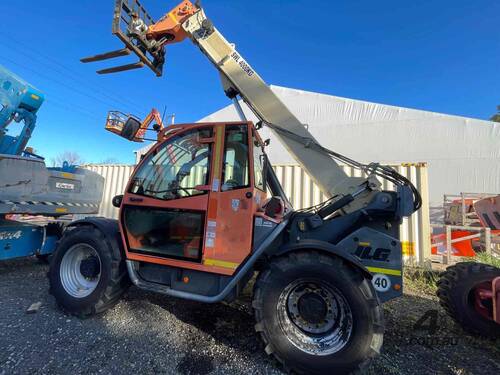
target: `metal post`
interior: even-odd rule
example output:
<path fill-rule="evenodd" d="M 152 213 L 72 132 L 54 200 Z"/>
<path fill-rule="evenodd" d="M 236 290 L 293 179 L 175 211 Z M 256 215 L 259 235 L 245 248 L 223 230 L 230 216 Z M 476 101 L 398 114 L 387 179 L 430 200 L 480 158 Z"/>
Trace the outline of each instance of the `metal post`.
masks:
<path fill-rule="evenodd" d="M 419 266 L 423 266 L 424 262 L 431 259 L 432 253 L 431 237 L 432 233 L 430 223 L 429 185 L 427 164 L 422 164 L 416 169 L 417 173 L 417 178 L 419 190 L 422 198 L 422 207 L 413 217 L 417 216 L 419 225 L 418 234 L 418 260 Z"/>
<path fill-rule="evenodd" d="M 462 191 L 461 196 L 461 210 L 462 220 L 461 225 L 468 225 L 467 219 L 466 216 L 465 199 L 464 193 Z"/>
<path fill-rule="evenodd" d="M 233 104 L 237 112 L 239 117 L 240 117 L 241 121 L 248 121 L 245 115 L 237 97 L 234 97 L 233 100 Z"/>
<path fill-rule="evenodd" d="M 445 193 L 443 201 L 443 222 L 446 222 L 447 214 L 447 196 Z"/>
<path fill-rule="evenodd" d="M 491 255 L 492 251 L 491 242 L 491 230 L 489 227 L 485 227 L 484 230 L 483 235 L 484 233 L 484 240 L 485 250 L 487 254 Z"/>
<path fill-rule="evenodd" d="M 448 225 L 445 226 L 446 234 L 446 256 L 443 257 L 443 263 L 447 265 L 450 264 L 451 260 L 452 253 L 451 249 L 452 247 L 451 240 L 452 242 L 451 231 L 451 227 Z"/>

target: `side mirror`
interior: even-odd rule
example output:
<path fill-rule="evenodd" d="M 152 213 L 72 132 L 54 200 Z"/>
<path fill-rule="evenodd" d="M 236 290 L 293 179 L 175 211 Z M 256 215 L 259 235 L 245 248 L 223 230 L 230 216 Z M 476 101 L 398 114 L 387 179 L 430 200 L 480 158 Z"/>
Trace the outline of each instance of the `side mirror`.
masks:
<path fill-rule="evenodd" d="M 117 208 L 120 208 L 123 200 L 124 195 L 116 195 L 112 200 L 112 205 Z"/>
<path fill-rule="evenodd" d="M 122 130 L 120 135 L 124 138 L 125 138 L 133 142 L 138 132 L 141 127 L 141 122 L 136 119 L 132 117 L 129 117 L 125 123 Z"/>

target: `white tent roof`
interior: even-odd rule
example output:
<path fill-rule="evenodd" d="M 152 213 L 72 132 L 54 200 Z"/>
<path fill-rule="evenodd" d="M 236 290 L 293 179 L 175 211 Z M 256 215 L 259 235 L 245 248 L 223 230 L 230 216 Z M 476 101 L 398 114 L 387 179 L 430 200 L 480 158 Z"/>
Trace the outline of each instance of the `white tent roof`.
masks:
<path fill-rule="evenodd" d="M 432 205 L 441 204 L 444 193 L 457 194 L 461 192 L 500 193 L 500 124 L 486 121 L 372 103 L 275 86 L 270 87 L 302 123 L 307 125 L 314 137 L 324 146 L 359 161 L 366 162 L 375 161 L 388 164 L 403 162 L 427 162 L 429 166 L 430 200 Z M 269 158 L 273 164 L 295 163 L 296 162 L 267 128 L 260 131 L 263 138 L 271 138 L 271 144 L 268 149 Z M 240 120 L 233 106 L 230 105 L 200 120 L 200 122 L 211 122 L 234 121 Z M 256 121 L 255 117 L 247 107 L 243 105 L 248 120 Z"/>

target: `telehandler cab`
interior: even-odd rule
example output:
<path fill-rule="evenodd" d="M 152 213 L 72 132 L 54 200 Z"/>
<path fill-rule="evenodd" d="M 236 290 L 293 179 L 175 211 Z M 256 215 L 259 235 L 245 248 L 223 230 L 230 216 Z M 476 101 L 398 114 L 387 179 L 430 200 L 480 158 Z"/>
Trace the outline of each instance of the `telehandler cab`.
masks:
<path fill-rule="evenodd" d="M 114 204 L 121 209 L 119 221 L 92 217 L 73 224 L 59 243 L 49 273 L 51 291 L 63 309 L 78 316 L 87 316 L 105 311 L 117 301 L 131 282 L 140 288 L 170 296 L 210 303 L 235 300 L 250 279 L 256 277 L 252 303 L 256 321 L 255 328 L 264 343 L 265 351 L 281 362 L 286 370 L 302 373 L 348 373 L 365 367 L 379 351 L 383 342 L 384 323 L 381 303 L 402 295 L 402 254 L 399 232 L 400 221 L 420 207 L 420 197 L 413 184 L 392 169 L 375 164 L 363 165 L 322 147 L 208 19 L 200 5 L 184 1 L 155 23 L 137 0 L 116 0 L 113 32 L 126 44 L 124 49 L 84 59 L 88 62 L 128 55 L 132 52 L 141 60 L 137 63 L 99 71 L 110 73 L 148 65 L 159 77 L 165 62 L 165 47 L 188 38 L 206 55 L 220 73 L 226 95 L 233 100 L 242 117 L 242 121 L 155 126 L 157 142 L 135 169 L 123 196 L 115 197 Z M 265 145 L 257 131 L 262 125 L 270 127 L 302 166 L 329 197 L 323 204 L 303 210 L 293 210 L 265 154 Z M 148 125 L 132 117 L 114 122 L 111 130 L 133 141 L 140 141 Z M 260 119 L 257 125 L 245 120 L 239 104 L 238 95 Z M 367 177 L 348 177 L 335 160 L 360 168 Z M 395 191 L 381 191 L 377 177 L 389 179 L 394 185 Z"/>

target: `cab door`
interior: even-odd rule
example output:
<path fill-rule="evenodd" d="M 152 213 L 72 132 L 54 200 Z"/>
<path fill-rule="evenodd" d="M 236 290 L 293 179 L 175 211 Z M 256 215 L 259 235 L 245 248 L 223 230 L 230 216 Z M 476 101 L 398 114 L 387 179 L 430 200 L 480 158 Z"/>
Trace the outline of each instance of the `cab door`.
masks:
<path fill-rule="evenodd" d="M 221 153 L 222 164 L 220 170 L 220 174 L 215 173 L 220 180 L 220 184 L 215 180 L 216 188 L 210 193 L 209 214 L 207 222 L 207 231 L 205 242 L 204 264 L 213 267 L 213 271 L 228 274 L 232 274 L 251 252 L 252 248 L 253 219 L 257 208 L 255 200 L 253 177 L 251 161 L 251 133 L 249 123 L 235 123 L 226 125 L 217 129 L 217 153 Z"/>
<path fill-rule="evenodd" d="M 210 180 L 213 144 L 213 128 L 193 125 L 192 129 L 180 131 L 162 143 L 154 147 L 138 167 L 132 177 L 123 200 L 120 216 L 120 224 L 128 259 L 165 264 L 174 260 L 185 262 L 201 263 L 209 194 L 208 184 Z"/>

